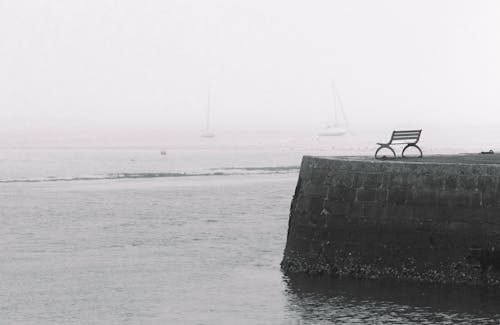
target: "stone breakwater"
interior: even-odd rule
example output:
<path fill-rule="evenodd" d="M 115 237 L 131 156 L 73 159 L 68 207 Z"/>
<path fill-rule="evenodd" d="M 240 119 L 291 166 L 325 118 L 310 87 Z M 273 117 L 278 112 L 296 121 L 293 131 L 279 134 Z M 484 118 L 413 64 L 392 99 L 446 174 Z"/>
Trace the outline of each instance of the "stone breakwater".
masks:
<path fill-rule="evenodd" d="M 373 279 L 396 279 L 445 284 L 474 284 L 500 286 L 500 158 L 474 155 L 458 156 L 440 156 L 412 159 L 383 161 L 360 157 L 347 157 L 327 158 L 305 156 L 302 162 L 299 177 L 291 206 L 287 242 L 281 267 L 286 274 L 299 273 Z"/>

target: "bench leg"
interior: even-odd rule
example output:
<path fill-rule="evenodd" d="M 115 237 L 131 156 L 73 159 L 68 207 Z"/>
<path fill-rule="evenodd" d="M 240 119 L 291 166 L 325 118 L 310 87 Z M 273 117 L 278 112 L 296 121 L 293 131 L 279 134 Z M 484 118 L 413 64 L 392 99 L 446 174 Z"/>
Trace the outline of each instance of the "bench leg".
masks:
<path fill-rule="evenodd" d="M 378 152 L 382 149 L 384 148 L 388 149 L 392 152 L 394 157 L 392 158 L 396 159 L 397 157 L 395 151 L 388 145 L 380 145 L 380 147 L 376 150 L 375 155 L 375 159 L 380 159 L 377 156 Z"/>
<path fill-rule="evenodd" d="M 404 154 L 405 150 L 409 148 L 410 147 L 414 147 L 418 150 L 420 154 L 419 158 L 422 158 L 423 156 L 422 150 L 415 144 L 409 144 L 405 146 L 402 152 L 402 157 L 405 158 Z"/>

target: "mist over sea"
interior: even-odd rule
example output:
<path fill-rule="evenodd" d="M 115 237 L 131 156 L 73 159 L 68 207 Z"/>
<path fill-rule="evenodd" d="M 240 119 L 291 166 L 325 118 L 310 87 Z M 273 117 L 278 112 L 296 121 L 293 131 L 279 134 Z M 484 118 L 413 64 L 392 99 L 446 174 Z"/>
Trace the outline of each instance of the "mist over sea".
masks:
<path fill-rule="evenodd" d="M 500 155 L 500 0 L 414 1 L 388 0 L 329 1 L 137 0 L 0 0 L 0 325 L 187 324 L 219 325 L 252 324 L 500 324 L 500 291 L 466 287 L 441 287 L 394 282 L 361 281 L 285 276 L 280 269 L 287 238 L 290 208 L 303 155 L 336 156 L 374 155 L 378 142 L 388 142 L 393 130 L 423 130 L 418 144 L 424 155 L 491 152 Z"/>
<path fill-rule="evenodd" d="M 279 267 L 286 241 L 290 202 L 295 188 L 301 157 L 305 154 L 332 155 L 373 155 L 374 142 L 386 139 L 361 138 L 350 135 L 343 139 L 307 139 L 301 142 L 285 141 L 231 145 L 210 140 L 191 145 L 127 147 L 9 147 L 0 149 L 0 316 L 3 324 L 367 324 L 406 323 L 423 324 L 492 324 L 500 321 L 498 292 L 472 288 L 437 287 L 403 283 L 285 277 Z M 476 147 L 448 148 L 429 143 L 423 153 L 473 151 Z M 490 148 L 483 141 L 476 151 Z"/>

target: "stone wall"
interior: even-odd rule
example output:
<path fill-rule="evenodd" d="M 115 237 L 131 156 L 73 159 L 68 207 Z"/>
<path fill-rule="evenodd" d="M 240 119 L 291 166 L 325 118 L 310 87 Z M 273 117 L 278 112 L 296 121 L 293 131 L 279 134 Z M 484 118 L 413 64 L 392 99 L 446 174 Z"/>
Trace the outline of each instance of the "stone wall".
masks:
<path fill-rule="evenodd" d="M 357 158 L 323 158 L 304 156 L 299 177 L 291 207 L 287 242 L 282 267 L 285 273 L 325 274 L 361 278 L 389 278 L 438 283 L 460 283 L 500 285 L 500 277 L 495 269 L 500 267 L 500 166 L 495 164 L 476 164 L 385 161 Z"/>

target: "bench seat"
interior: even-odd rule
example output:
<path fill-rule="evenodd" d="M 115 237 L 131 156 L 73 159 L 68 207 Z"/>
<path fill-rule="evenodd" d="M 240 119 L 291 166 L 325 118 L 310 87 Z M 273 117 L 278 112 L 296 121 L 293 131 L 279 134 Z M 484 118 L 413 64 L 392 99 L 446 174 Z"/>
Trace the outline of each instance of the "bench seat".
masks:
<path fill-rule="evenodd" d="M 385 148 L 390 150 L 395 158 L 398 158 L 394 150 L 390 145 L 405 145 L 402 151 L 402 157 L 405 158 L 404 154 L 406 150 L 410 147 L 414 147 L 418 150 L 420 154 L 419 158 L 423 157 L 422 151 L 417 144 L 420 138 L 422 130 L 394 130 L 388 143 L 377 143 L 379 146 L 375 153 L 375 158 L 379 160 L 378 154 L 380 150 Z M 382 158 L 386 158 L 384 155 Z"/>

